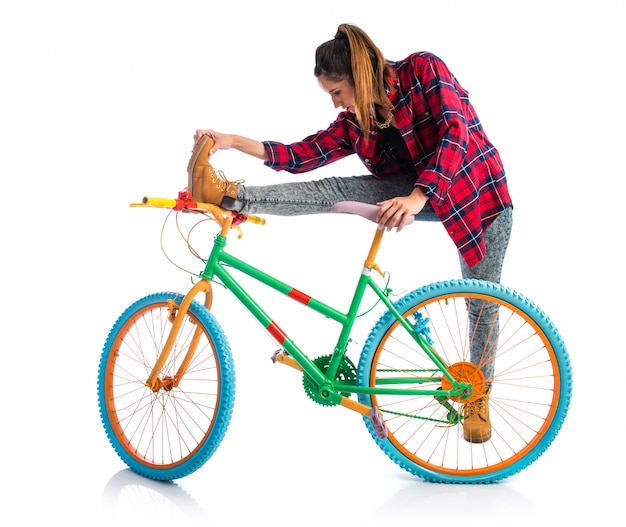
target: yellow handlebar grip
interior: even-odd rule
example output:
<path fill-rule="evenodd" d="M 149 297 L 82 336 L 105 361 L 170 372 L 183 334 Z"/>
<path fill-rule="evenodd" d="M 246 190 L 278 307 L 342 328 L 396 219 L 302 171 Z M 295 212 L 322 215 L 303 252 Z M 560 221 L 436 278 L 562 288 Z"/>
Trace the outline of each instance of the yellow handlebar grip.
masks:
<path fill-rule="evenodd" d="M 176 207 L 177 203 L 175 199 L 166 198 L 144 197 L 142 201 L 144 204 L 157 207 L 161 207 L 172 208 Z"/>
<path fill-rule="evenodd" d="M 265 218 L 253 215 L 248 215 L 247 220 L 249 222 L 259 225 L 265 225 L 266 221 Z"/>

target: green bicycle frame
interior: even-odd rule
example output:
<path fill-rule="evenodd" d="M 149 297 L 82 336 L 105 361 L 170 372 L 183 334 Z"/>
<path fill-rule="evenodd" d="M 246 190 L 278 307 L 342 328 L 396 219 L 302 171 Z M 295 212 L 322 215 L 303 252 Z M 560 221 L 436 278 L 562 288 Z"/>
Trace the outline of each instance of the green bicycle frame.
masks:
<path fill-rule="evenodd" d="M 226 251 L 227 235 L 223 231 L 216 236 L 212 250 L 200 279 L 212 281 L 216 278 L 240 301 L 289 355 L 293 357 L 298 365 L 318 386 L 322 397 L 334 403 L 345 404 L 345 397 L 340 393 L 352 393 L 410 395 L 457 396 L 467 391 L 469 385 L 464 382 L 457 382 L 448 371 L 448 366 L 435 351 L 424 336 L 415 330 L 411 324 L 402 317 L 388 297 L 371 276 L 373 269 L 382 274 L 374 262 L 384 231 L 377 228 L 370 251 L 359 279 L 347 313 L 342 312 L 304 293 L 232 255 Z M 378 379 L 374 387 L 358 386 L 355 381 L 341 381 L 334 379 L 346 351 L 351 332 L 367 288 L 371 289 L 429 357 L 438 371 L 449 379 L 451 386 L 450 390 L 431 390 L 401 387 L 405 384 L 422 384 L 438 379 L 432 375 L 423 377 L 403 377 Z M 226 267 L 237 270 L 276 291 L 339 323 L 342 328 L 327 370 L 323 372 L 272 319 L 229 272 Z"/>

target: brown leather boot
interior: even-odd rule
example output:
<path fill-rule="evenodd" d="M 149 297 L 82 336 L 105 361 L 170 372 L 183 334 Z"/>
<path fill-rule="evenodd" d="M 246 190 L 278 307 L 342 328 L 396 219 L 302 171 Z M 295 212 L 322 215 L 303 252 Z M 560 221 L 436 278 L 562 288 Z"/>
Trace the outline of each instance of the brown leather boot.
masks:
<path fill-rule="evenodd" d="M 465 405 L 463 409 L 463 429 L 464 439 L 469 442 L 476 443 L 481 443 L 487 441 L 491 438 L 492 430 L 489 414 L 489 394 L 492 386 L 488 386 L 484 394 L 474 401 Z"/>
<path fill-rule="evenodd" d="M 210 151 L 214 144 L 213 138 L 204 135 L 195 145 L 187 168 L 188 174 L 188 191 L 191 195 L 194 201 L 202 203 L 208 203 L 221 206 L 225 195 L 236 200 L 238 193 L 238 182 L 233 182 L 227 181 L 224 175 L 220 170 L 216 172 L 209 162 L 210 155 Z"/>

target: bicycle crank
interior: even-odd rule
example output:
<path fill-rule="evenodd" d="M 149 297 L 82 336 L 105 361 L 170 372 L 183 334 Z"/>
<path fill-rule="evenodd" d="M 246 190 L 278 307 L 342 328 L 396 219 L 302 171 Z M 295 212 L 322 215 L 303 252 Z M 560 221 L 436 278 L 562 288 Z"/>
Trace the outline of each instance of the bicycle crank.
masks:
<path fill-rule="evenodd" d="M 338 403 L 324 397 L 320 390 L 320 386 L 310 377 L 307 374 L 303 374 L 303 386 L 306 394 L 315 402 L 324 406 L 336 406 Z M 352 362 L 348 357 L 344 356 L 339 365 L 335 379 L 343 381 L 356 381 L 356 368 Z M 326 355 L 314 359 L 313 362 L 324 374 L 328 369 L 333 355 Z M 349 397 L 349 392 L 340 394 Z"/>

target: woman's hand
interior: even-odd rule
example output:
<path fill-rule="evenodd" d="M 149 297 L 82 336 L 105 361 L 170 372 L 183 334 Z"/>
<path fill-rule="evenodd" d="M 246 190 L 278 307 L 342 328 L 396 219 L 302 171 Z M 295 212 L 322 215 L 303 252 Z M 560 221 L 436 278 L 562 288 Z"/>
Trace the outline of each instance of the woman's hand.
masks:
<path fill-rule="evenodd" d="M 405 226 L 411 217 L 421 212 L 428 200 L 428 198 L 420 188 L 416 186 L 411 195 L 393 198 L 376 204 L 380 207 L 377 219 L 378 226 L 390 230 L 397 228 L 398 233 Z"/>
<path fill-rule="evenodd" d="M 220 133 L 210 129 L 197 130 L 194 136 L 194 145 L 198 143 L 204 135 L 213 138 L 214 144 L 210 151 L 210 156 L 219 150 L 223 150 L 233 148 L 247 154 L 258 158 L 264 161 L 268 161 L 268 155 L 262 142 L 257 141 L 249 138 L 237 135 Z"/>
<path fill-rule="evenodd" d="M 230 149 L 233 145 L 233 136 L 228 134 L 223 134 L 210 129 L 205 129 L 201 130 L 197 130 L 194 135 L 194 147 L 203 137 L 208 136 L 212 138 L 214 142 L 214 144 L 209 153 L 210 155 L 214 155 L 218 150 L 223 149 Z"/>

